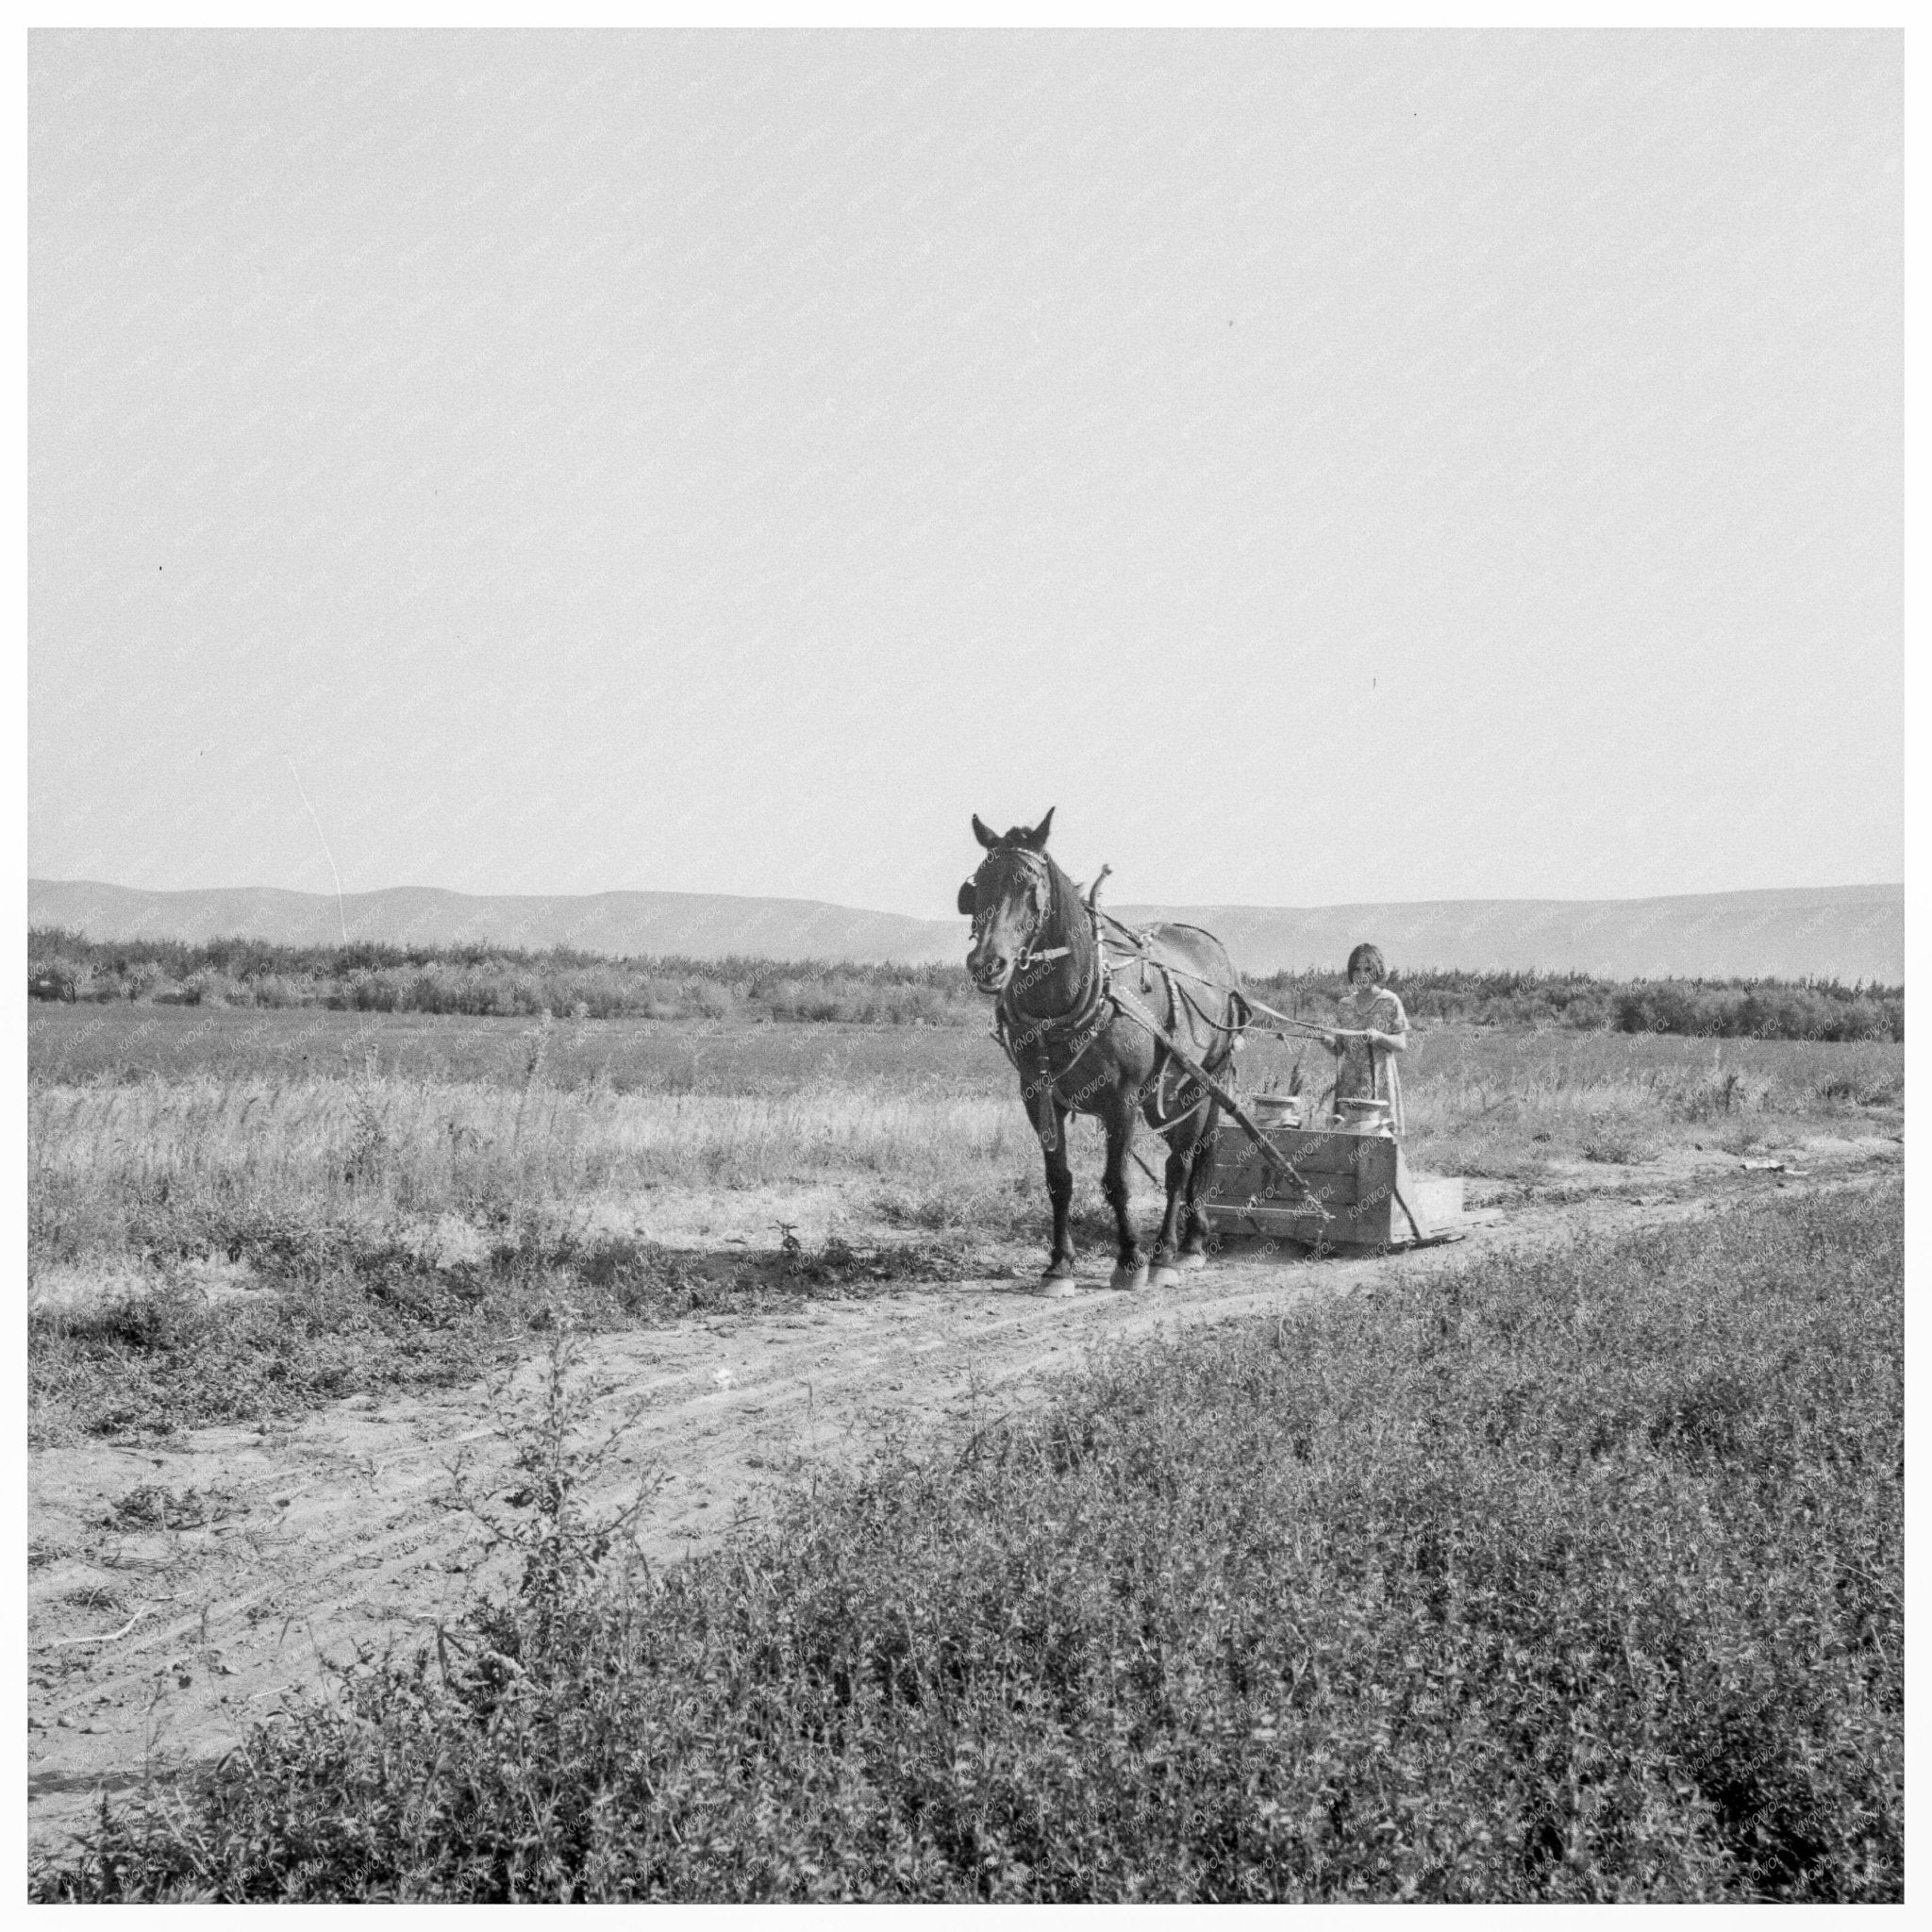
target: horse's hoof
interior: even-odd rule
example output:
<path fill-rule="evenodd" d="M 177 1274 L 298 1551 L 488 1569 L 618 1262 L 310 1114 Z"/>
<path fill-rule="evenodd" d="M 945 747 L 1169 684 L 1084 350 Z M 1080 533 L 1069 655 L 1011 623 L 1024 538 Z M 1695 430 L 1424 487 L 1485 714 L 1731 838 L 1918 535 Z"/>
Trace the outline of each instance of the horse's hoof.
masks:
<path fill-rule="evenodd" d="M 1192 1273 L 1205 1271 L 1209 1266 L 1207 1255 L 1201 1250 L 1184 1250 L 1175 1257 L 1174 1266 L 1184 1273 Z"/>
<path fill-rule="evenodd" d="M 1158 1263 L 1152 1268 L 1147 1276 L 1147 1286 L 1151 1289 L 1165 1289 L 1178 1286 L 1182 1277 L 1180 1267 L 1174 1263 Z"/>
<path fill-rule="evenodd" d="M 1117 1266 L 1111 1275 L 1109 1285 L 1111 1289 L 1122 1291 L 1138 1291 L 1147 1287 L 1149 1278 L 1147 1266 L 1143 1263 L 1132 1269 L 1123 1266 Z"/>

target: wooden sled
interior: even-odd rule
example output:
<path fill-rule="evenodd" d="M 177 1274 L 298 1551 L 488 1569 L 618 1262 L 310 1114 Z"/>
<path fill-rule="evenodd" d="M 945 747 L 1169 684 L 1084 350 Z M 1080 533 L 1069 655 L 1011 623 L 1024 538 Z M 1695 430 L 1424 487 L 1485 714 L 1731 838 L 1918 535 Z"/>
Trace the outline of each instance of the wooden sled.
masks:
<path fill-rule="evenodd" d="M 1203 1205 L 1209 1225 L 1224 1238 L 1246 1234 L 1344 1252 L 1427 1247 L 1463 1239 L 1469 1228 L 1493 1218 L 1466 1213 L 1461 1178 L 1417 1175 L 1408 1168 L 1399 1141 L 1387 1135 L 1341 1127 L 1276 1126 L 1264 1129 L 1274 1159 L 1250 1141 L 1224 1135 Z M 1293 1185 L 1282 1174 L 1284 1166 L 1293 1172 Z"/>

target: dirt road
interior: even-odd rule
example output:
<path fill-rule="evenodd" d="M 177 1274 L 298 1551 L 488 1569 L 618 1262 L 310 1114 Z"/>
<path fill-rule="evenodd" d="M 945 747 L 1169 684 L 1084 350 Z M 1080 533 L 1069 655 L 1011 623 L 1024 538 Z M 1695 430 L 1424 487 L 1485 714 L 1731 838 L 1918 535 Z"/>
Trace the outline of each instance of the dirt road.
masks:
<path fill-rule="evenodd" d="M 32 1841 L 51 1846 L 90 1808 L 94 1791 L 139 1785 L 146 1766 L 212 1757 L 359 1645 L 410 1644 L 458 1609 L 476 1582 L 480 1527 L 450 1502 L 452 1459 L 467 1454 L 483 1484 L 509 1459 L 501 1420 L 538 1379 L 534 1363 L 506 1391 L 478 1387 L 425 1399 L 346 1401 L 283 1432 L 208 1428 L 163 1448 L 81 1442 L 37 1453 L 31 1464 L 29 1814 Z M 1578 1173 L 1579 1200 L 1518 1208 L 1451 1247 L 1358 1261 L 1293 1262 L 1237 1251 L 1174 1290 L 1123 1296 L 1106 1291 L 1104 1256 L 1075 1299 L 1046 1302 L 1031 1292 L 1036 1256 L 1012 1254 L 1021 1277 L 973 1279 L 888 1299 L 808 1303 L 774 1312 L 597 1337 L 584 1344 L 578 1372 L 601 1416 L 644 1402 L 621 1448 L 625 1476 L 659 1480 L 642 1540 L 654 1562 L 710 1547 L 732 1519 L 815 1460 L 854 1453 L 872 1416 L 971 1423 L 1012 1410 L 1099 1342 L 1241 1316 L 1578 1233 L 1607 1235 L 1707 1213 L 1774 1191 L 1866 1185 L 1899 1167 L 1903 1149 L 1889 1140 L 1810 1143 L 1802 1178 L 1749 1170 L 1719 1157 L 1641 1179 Z"/>

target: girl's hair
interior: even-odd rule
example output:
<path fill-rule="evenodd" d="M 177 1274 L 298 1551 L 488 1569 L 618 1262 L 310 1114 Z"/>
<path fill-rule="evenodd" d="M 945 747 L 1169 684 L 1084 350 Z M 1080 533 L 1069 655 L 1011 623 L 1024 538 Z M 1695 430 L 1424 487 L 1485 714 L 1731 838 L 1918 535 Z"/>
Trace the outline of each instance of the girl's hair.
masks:
<path fill-rule="evenodd" d="M 1363 943 L 1356 946 L 1348 956 L 1346 974 L 1352 980 L 1357 971 L 1363 966 L 1368 968 L 1375 983 L 1380 984 L 1387 976 L 1387 967 L 1378 948 L 1372 944 Z"/>

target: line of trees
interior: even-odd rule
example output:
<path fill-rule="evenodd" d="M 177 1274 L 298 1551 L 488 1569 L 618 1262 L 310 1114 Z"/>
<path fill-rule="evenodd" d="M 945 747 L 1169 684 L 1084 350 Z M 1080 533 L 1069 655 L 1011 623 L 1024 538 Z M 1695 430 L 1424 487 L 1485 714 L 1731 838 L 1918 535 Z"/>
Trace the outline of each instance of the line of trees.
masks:
<path fill-rule="evenodd" d="M 96 941 L 56 926 L 28 934 L 29 994 L 46 1000 L 351 1009 L 514 1017 L 542 1013 L 593 1019 L 829 1021 L 874 1024 L 980 1025 L 987 1008 L 959 965 L 873 965 L 752 958 L 616 958 L 562 948 L 533 951 L 481 945 L 293 947 L 249 940 Z M 1740 1038 L 1903 1041 L 1904 988 L 1822 980 L 1668 979 L 1618 982 L 1578 974 L 1419 970 L 1391 975 L 1413 1021 Z M 1326 1020 L 1345 984 L 1340 973 L 1274 974 L 1247 982 L 1257 997 L 1286 1012 Z"/>
<path fill-rule="evenodd" d="M 341 947 L 283 946 L 254 940 L 95 941 L 58 927 L 29 932 L 29 992 L 38 998 L 77 1001 L 140 1000 L 156 1004 L 328 1008 L 512 1017 L 548 1013 L 584 1018 L 717 1019 L 739 1013 L 770 1020 L 944 1024 L 984 1018 L 963 970 L 956 966 L 869 965 L 732 957 L 703 960 L 675 956 L 617 958 L 561 947 L 537 951 L 482 945 L 403 946 L 363 941 Z"/>
<path fill-rule="evenodd" d="M 1674 978 L 1618 981 L 1585 974 L 1421 970 L 1390 976 L 1411 1020 L 1534 1027 L 1558 1025 L 1586 1030 L 1732 1038 L 1904 1041 L 1904 987 L 1818 979 L 1800 980 Z M 1283 1010 L 1319 1018 L 1328 1013 L 1344 984 L 1341 974 L 1282 974 L 1248 982 L 1260 998 Z"/>

